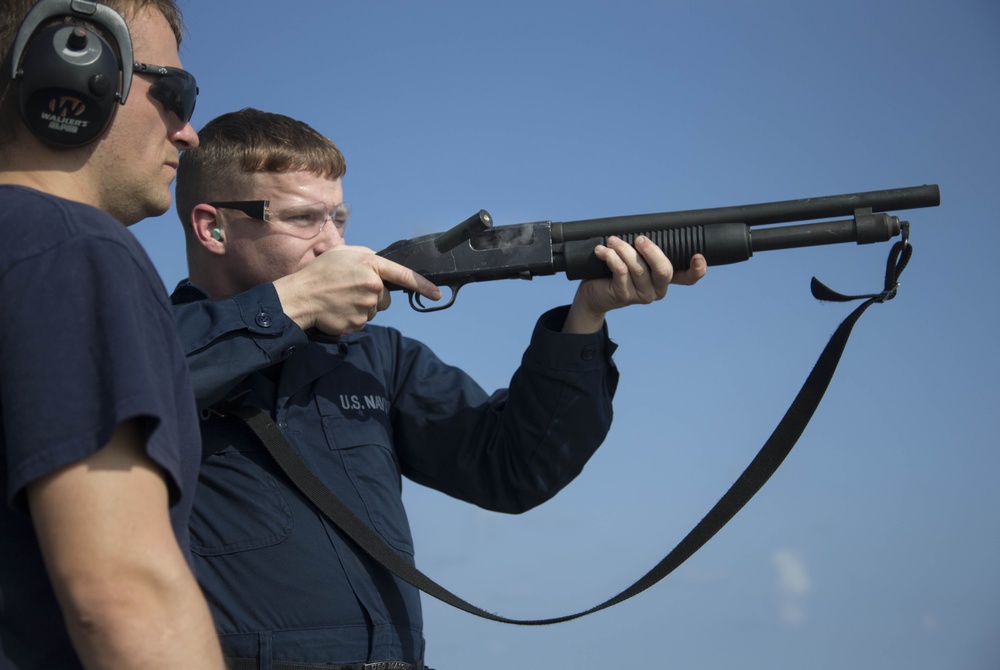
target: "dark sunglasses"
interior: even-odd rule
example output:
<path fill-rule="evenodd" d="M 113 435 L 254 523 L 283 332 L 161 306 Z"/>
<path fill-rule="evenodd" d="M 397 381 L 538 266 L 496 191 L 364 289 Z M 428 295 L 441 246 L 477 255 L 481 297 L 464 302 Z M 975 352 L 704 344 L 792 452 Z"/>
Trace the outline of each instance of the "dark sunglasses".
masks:
<path fill-rule="evenodd" d="M 212 206 L 221 209 L 231 209 L 243 212 L 251 218 L 265 221 L 269 221 L 268 207 L 271 201 L 267 200 L 254 200 L 252 201 L 221 201 L 206 203 Z"/>
<path fill-rule="evenodd" d="M 133 72 L 152 75 L 159 78 L 150 87 L 150 95 L 163 106 L 165 110 L 172 112 L 184 123 L 189 122 L 193 114 L 198 93 L 197 83 L 193 75 L 182 69 L 172 67 L 133 62 Z"/>

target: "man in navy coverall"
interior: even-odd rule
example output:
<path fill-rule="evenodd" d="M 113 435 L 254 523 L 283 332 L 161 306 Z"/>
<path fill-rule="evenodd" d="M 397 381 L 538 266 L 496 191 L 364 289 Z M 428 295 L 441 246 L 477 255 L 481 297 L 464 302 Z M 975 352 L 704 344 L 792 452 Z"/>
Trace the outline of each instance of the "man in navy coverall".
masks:
<path fill-rule="evenodd" d="M 444 364 L 427 347 L 391 329 L 366 324 L 390 303 L 386 281 L 438 300 L 441 292 L 423 278 L 360 247 L 345 245 L 344 160 L 334 144 L 300 121 L 251 109 L 218 117 L 200 131 L 201 147 L 183 154 L 177 182 L 177 209 L 185 227 L 190 278 L 174 291 L 175 313 L 201 408 L 245 391 L 245 402 L 267 410 L 309 468 L 406 559 L 413 561 L 412 540 L 401 498 L 401 476 L 484 508 L 508 513 L 522 512 L 552 497 L 579 473 L 610 428 L 612 398 L 618 378 L 603 316 L 608 310 L 664 298 L 669 282 L 692 284 L 705 273 L 705 259 L 696 255 L 688 272 L 674 274 L 669 261 L 653 243 L 641 237 L 634 248 L 614 237 L 596 253 L 613 271 L 613 278 L 581 282 L 572 305 L 551 310 L 538 320 L 521 364 L 507 388 L 489 395 L 461 370 Z M 191 525 L 196 571 L 210 601 L 223 648 L 233 668 L 371 667 L 376 668 L 423 668 L 424 641 L 418 591 L 384 570 L 343 536 L 294 490 L 241 420 L 203 412 L 202 432 L 206 452 Z"/>

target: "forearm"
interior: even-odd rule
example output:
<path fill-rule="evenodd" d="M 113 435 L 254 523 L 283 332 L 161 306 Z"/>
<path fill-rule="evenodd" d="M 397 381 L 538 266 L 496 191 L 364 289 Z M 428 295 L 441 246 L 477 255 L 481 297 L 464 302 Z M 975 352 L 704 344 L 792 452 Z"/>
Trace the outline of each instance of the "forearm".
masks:
<path fill-rule="evenodd" d="M 63 583 L 60 600 L 70 637 L 81 660 L 88 669 L 168 669 L 217 670 L 223 667 L 220 648 L 208 608 L 193 576 L 178 552 L 174 560 L 156 565 L 110 565 L 106 574 L 85 576 Z"/>
<path fill-rule="evenodd" d="M 576 477 L 603 442 L 612 422 L 612 402 L 618 380 L 618 372 L 610 359 L 615 346 L 601 333 L 601 324 L 592 332 L 568 334 L 564 325 L 561 334 L 536 332 L 518 370 L 512 378 L 499 431 L 509 456 L 503 462 L 512 470 L 511 481 L 517 482 L 517 506 L 526 510 L 550 499 Z"/>
<path fill-rule="evenodd" d="M 90 456 L 31 483 L 27 489 L 28 504 L 45 565 L 76 651 L 88 668 L 194 668 L 198 670 L 222 668 L 221 654 L 208 609 L 177 541 L 168 511 L 169 495 L 163 473 L 144 452 L 143 439 L 135 422 L 120 423 L 108 444 Z"/>
<path fill-rule="evenodd" d="M 602 329 L 605 323 L 606 312 L 594 310 L 586 306 L 582 298 L 582 293 L 578 292 L 569 310 L 561 332 L 568 334 L 590 334 L 595 333 Z"/>
<path fill-rule="evenodd" d="M 199 408 L 204 408 L 221 399 L 248 375 L 279 362 L 297 347 L 307 344 L 307 336 L 283 310 L 283 306 L 273 286 L 268 283 L 236 296 L 216 301 L 201 299 L 174 305 L 174 316 L 191 375 Z"/>
<path fill-rule="evenodd" d="M 513 376 L 509 390 L 499 391 L 489 398 L 466 389 L 469 383 L 459 371 L 448 369 L 432 374 L 420 369 L 423 390 L 417 398 L 400 409 L 396 438 L 403 443 L 403 463 L 408 477 L 458 498 L 495 511 L 520 513 L 552 497 L 578 474 L 601 443 L 611 424 L 611 403 L 619 375 L 610 359 L 615 347 L 604 334 L 570 335 L 561 332 L 565 308 L 547 314 L 536 328 L 518 371 Z M 437 380 L 435 388 L 427 388 L 429 378 Z"/>

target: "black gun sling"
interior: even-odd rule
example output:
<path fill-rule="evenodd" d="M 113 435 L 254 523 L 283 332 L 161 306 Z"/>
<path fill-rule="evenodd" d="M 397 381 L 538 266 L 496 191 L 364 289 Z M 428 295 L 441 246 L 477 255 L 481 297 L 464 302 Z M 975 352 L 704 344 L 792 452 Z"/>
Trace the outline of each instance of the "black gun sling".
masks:
<path fill-rule="evenodd" d="M 820 300 L 840 302 L 865 299 L 840 325 L 831 337 L 810 374 L 786 413 L 760 451 L 737 480 L 708 513 L 672 551 L 634 584 L 610 599 L 585 611 L 547 619 L 527 620 L 510 619 L 486 611 L 451 593 L 408 563 L 316 477 L 300 459 L 266 411 L 245 405 L 223 408 L 219 413 L 236 415 L 247 423 L 295 486 L 321 510 L 336 526 L 379 563 L 405 582 L 446 603 L 469 613 L 498 622 L 523 625 L 546 625 L 568 621 L 608 608 L 648 589 L 672 572 L 716 534 L 762 487 L 788 455 L 809 422 L 831 381 L 853 327 L 870 305 L 892 299 L 896 295 L 898 280 L 912 253 L 907 230 L 903 230 L 902 240 L 893 245 L 887 264 L 884 290 L 878 294 L 846 296 L 833 291 L 813 277 L 811 285 L 813 296 Z"/>

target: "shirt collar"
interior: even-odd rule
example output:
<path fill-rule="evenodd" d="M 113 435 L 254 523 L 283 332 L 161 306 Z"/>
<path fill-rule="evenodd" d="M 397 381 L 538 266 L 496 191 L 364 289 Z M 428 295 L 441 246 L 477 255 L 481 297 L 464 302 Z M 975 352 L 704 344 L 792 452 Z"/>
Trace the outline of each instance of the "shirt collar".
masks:
<path fill-rule="evenodd" d="M 177 286 L 171 296 L 171 300 L 174 305 L 184 304 L 205 299 L 209 297 L 207 293 L 188 279 L 183 279 Z"/>

